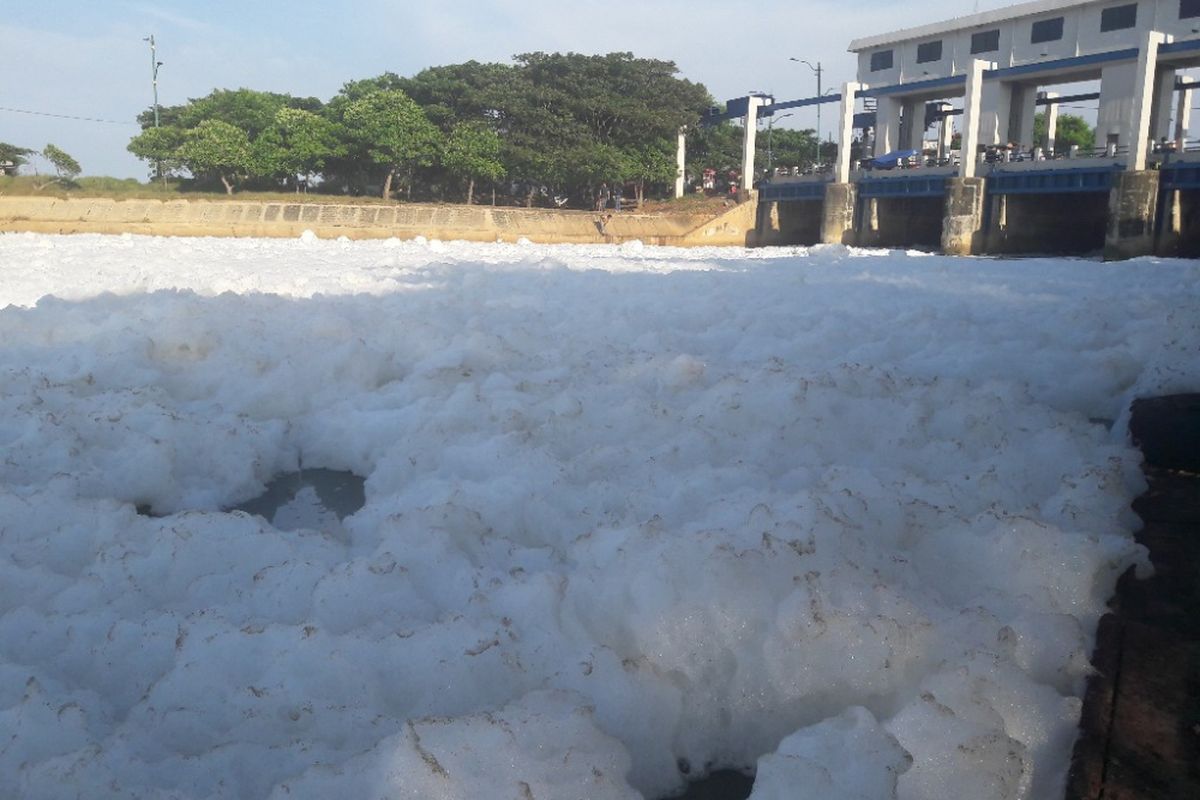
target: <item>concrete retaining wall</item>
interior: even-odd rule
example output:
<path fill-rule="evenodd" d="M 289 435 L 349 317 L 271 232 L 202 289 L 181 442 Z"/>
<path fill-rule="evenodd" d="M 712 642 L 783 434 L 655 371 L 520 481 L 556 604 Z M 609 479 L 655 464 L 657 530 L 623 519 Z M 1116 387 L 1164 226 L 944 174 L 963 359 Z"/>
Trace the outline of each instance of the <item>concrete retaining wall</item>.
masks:
<path fill-rule="evenodd" d="M 747 245 L 754 230 L 755 201 L 734 206 L 721 215 L 608 213 L 455 205 L 368 205 L 189 200 L 155 200 L 67 199 L 48 197 L 0 197 L 0 231 L 25 231 L 63 233 L 135 233 L 152 235 L 294 237 L 309 229 L 323 238 L 412 238 L 418 235 L 445 240 L 512 241 L 523 238 L 540 243 L 614 243 L 636 240 L 649 244 L 688 246 L 709 245 Z"/>

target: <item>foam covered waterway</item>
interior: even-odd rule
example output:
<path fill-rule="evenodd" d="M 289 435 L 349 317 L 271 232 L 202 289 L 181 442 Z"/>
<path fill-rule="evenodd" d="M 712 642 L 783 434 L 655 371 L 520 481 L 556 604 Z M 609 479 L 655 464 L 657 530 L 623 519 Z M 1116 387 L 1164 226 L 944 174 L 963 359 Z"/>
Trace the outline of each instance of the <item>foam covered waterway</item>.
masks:
<path fill-rule="evenodd" d="M 93 794 L 171 798 L 492 797 L 662 798 L 686 789 L 680 765 L 756 765 L 752 798 L 1054 798 L 1061 796 L 1096 624 L 1119 574 L 1144 560 L 1128 505 L 1144 484 L 1122 420 L 1130 397 L 1186 390 L 1200 365 L 1195 262 L 954 259 L 842 248 L 731 250 L 504 245 L 8 235 L 0 246 L 0 731 L 0 796 L 54 798 Z M 288 486 L 279 509 L 232 511 L 302 462 L 364 476 L 362 504 L 331 537 L 297 517 L 323 500 L 321 488 Z"/>
<path fill-rule="evenodd" d="M 312 468 L 279 475 L 269 482 L 261 495 L 233 506 L 230 510 L 242 511 L 264 517 L 280 530 L 310 529 L 333 533 L 341 531 L 341 521 L 361 509 L 365 503 L 364 479 L 348 471 Z"/>

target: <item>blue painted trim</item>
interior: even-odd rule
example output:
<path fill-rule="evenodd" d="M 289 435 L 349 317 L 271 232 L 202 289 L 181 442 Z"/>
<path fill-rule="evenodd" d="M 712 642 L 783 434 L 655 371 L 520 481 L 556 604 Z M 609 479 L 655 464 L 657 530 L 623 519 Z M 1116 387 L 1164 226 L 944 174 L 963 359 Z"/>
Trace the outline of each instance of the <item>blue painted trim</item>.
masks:
<path fill-rule="evenodd" d="M 1160 186 L 1164 189 L 1172 190 L 1177 189 L 1200 189 L 1200 164 L 1194 162 L 1174 163 L 1167 162 L 1161 166 L 1160 175 Z"/>
<path fill-rule="evenodd" d="M 954 75 L 946 77 L 908 83 L 904 83 L 881 87 L 867 89 L 857 92 L 858 97 L 878 97 L 891 94 L 917 92 L 929 89 L 940 88 L 944 86 L 954 86 L 960 84 L 965 84 L 965 75 Z"/>
<path fill-rule="evenodd" d="M 1076 68 L 1125 61 L 1136 60 L 1139 52 L 1138 47 L 1110 51 L 984 71 L 983 80 L 1001 80 L 1048 71 Z M 965 75 L 953 75 L 922 81 L 896 84 L 856 91 L 856 97 L 877 97 L 901 93 L 918 93 L 926 90 L 965 84 Z M 760 113 L 765 116 L 787 109 L 841 102 L 841 93 L 819 97 L 813 97 L 775 103 L 761 107 Z M 1200 50 L 1200 38 L 1161 44 L 1158 49 L 1160 56 Z M 745 103 L 748 98 L 738 98 L 728 103 L 727 108 L 739 108 L 741 113 L 734 111 L 703 118 L 701 122 L 708 125 L 745 116 Z M 1057 100 L 1057 102 L 1085 98 L 1080 96 Z"/>
<path fill-rule="evenodd" d="M 1004 79 L 1051 70 L 1089 66 L 1111 62 L 1136 60 L 1138 56 L 1138 48 L 1131 48 L 1040 62 L 993 70 L 984 70 L 984 80 Z"/>
<path fill-rule="evenodd" d="M 859 196 L 865 198 L 907 197 L 940 197 L 944 195 L 947 179 L 952 176 L 939 175 L 935 176 L 912 176 L 889 178 L 861 178 L 857 184 Z"/>
<path fill-rule="evenodd" d="M 827 182 L 809 182 L 805 183 L 761 184 L 759 190 L 759 199 L 769 201 L 806 201 L 823 200 Z"/>
<path fill-rule="evenodd" d="M 762 113 L 768 116 L 776 111 L 794 108 L 819 105 L 828 103 L 841 102 L 842 98 L 842 94 L 838 93 L 817 97 L 813 97 L 780 102 L 765 106 L 761 109 Z"/>
<path fill-rule="evenodd" d="M 1194 50 L 1200 50 L 1200 39 L 1186 40 L 1160 44 L 1158 49 L 1159 55 L 1187 52 Z"/>
<path fill-rule="evenodd" d="M 993 172 L 987 176 L 987 193 L 997 195 L 1086 193 L 1107 192 L 1111 189 L 1116 174 L 1123 171 L 1122 167 L 1110 166 L 1067 169 L 1052 169 L 1032 171 Z"/>
<path fill-rule="evenodd" d="M 1132 48 L 1040 62 L 992 70 L 985 70 L 983 74 L 984 80 L 1003 80 L 1025 75 L 1066 68 L 1083 67 L 1113 62 L 1136 60 L 1139 52 L 1137 48 Z M 965 75 L 953 75 L 945 77 L 908 83 L 895 84 L 858 91 L 858 96 L 878 97 L 891 94 L 915 92 L 965 83 Z M 1200 48 L 1200 40 L 1174 43 L 1187 46 L 1170 49 L 1174 45 L 1162 45 L 1159 49 L 1159 53 L 1190 50 Z"/>
<path fill-rule="evenodd" d="M 741 115 L 726 113 L 715 115 L 708 115 L 700 117 L 699 124 L 702 127 L 710 127 L 722 122 L 740 118 Z"/>

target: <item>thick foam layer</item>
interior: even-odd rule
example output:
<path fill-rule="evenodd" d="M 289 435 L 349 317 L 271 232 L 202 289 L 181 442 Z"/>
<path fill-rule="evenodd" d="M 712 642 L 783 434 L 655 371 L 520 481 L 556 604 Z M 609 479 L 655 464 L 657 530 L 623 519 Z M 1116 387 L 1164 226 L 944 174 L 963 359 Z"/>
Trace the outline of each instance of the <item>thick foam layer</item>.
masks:
<path fill-rule="evenodd" d="M 149 797 L 320 797 L 380 790 L 399 796 L 474 797 L 588 785 L 594 797 L 665 796 L 708 768 L 761 766 L 756 797 L 799 796 L 798 782 L 845 796 L 930 797 L 1056 797 L 1065 772 L 1095 625 L 1119 573 L 1142 560 L 1127 503 L 1141 488 L 1137 451 L 1091 418 L 1119 419 L 1129 396 L 1195 381 L 1198 334 L 1190 293 L 1200 270 L 1194 263 L 963 260 L 833 248 L 746 251 L 370 242 L 196 240 L 0 236 L 0 376 L 0 728 L 13 734 L 0 752 L 0 796 L 71 797 L 84 786 Z M 366 475 L 365 505 L 330 531 L 282 529 L 233 508 L 299 465 Z"/>

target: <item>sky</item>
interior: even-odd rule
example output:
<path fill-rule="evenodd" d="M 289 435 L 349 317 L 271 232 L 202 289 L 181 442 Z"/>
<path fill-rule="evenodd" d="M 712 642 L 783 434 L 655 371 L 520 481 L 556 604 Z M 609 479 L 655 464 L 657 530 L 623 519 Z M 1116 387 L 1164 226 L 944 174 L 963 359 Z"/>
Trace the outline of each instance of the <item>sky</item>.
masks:
<path fill-rule="evenodd" d="M 154 34 L 159 62 L 159 103 L 172 106 L 221 88 L 248 88 L 330 99 L 345 82 L 391 72 L 408 76 L 430 66 L 469 61 L 508 62 L 514 54 L 535 51 L 597 54 L 618 51 L 676 62 L 682 77 L 704 84 L 719 102 L 759 90 L 784 100 L 816 95 L 815 73 L 790 57 L 822 64 L 824 89 L 854 78 L 854 58 L 845 50 L 851 39 L 1008 5 L 994 0 L 927 0 L 916 17 L 912 5 L 870 0 L 850 4 L 836 0 L 761 0 L 745 4 L 730 0 L 658 0 L 591 2 L 564 0 L 321 0 L 207 0 L 193 3 L 182 0 L 6 0 L 0 26 L 0 141 L 40 150 L 51 142 L 77 158 L 85 174 L 145 178 L 147 166 L 126 151 L 128 140 L 139 131 L 134 118 L 152 105 L 151 58 L 147 36 Z M 809 108 L 777 122 L 783 127 L 815 127 L 815 112 Z M 822 127 L 832 128 L 832 115 L 827 115 Z M 48 114 L 104 120 L 66 119 Z"/>

